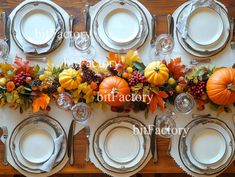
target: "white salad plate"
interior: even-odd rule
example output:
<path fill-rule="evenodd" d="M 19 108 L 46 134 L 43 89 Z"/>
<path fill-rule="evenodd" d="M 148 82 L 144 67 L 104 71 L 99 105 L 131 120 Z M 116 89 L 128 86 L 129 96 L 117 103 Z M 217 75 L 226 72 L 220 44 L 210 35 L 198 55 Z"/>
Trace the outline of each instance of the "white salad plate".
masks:
<path fill-rule="evenodd" d="M 191 151 L 192 155 L 199 163 L 206 164 L 213 164 L 217 162 L 222 159 L 226 151 L 226 142 L 222 134 L 218 131 L 214 129 L 210 128 L 205 128 L 207 129 L 202 130 L 194 135 L 191 142 Z"/>
<path fill-rule="evenodd" d="M 109 1 L 101 6 L 101 7 L 95 15 L 92 26 L 92 30 L 94 38 L 99 44 L 103 48 L 108 51 L 116 52 L 120 53 L 124 53 L 131 49 L 136 49 L 143 45 L 148 35 L 149 31 L 148 23 L 145 15 L 143 11 L 138 4 L 132 1 L 128 0 L 115 0 L 113 1 Z"/>
<path fill-rule="evenodd" d="M 136 120 L 128 117 L 123 117 L 122 119 L 118 118 L 110 120 L 106 122 L 99 128 L 97 130 L 94 137 L 94 141 L 93 145 L 94 153 L 101 165 L 108 170 L 119 173 L 126 173 L 134 170 L 138 168 L 144 161 L 147 157 L 149 153 L 150 143 L 150 139 L 149 135 L 138 134 L 134 134 L 133 127 L 136 124 L 137 129 L 140 125 L 143 129 L 143 124 Z"/>
<path fill-rule="evenodd" d="M 48 6 L 40 6 L 39 8 L 35 9 L 27 8 L 27 11 L 25 11 L 19 15 L 17 19 L 18 19 L 20 23 L 20 27 L 22 35 L 25 39 L 27 41 L 35 45 L 41 45 L 45 44 L 51 40 L 56 32 L 56 24 L 57 18 L 55 13 L 50 13 Z"/>
<path fill-rule="evenodd" d="M 58 34 L 65 31 L 65 23 L 63 18 L 59 11 L 54 7 L 44 1 L 40 1 L 31 2 L 27 3 L 18 10 L 13 17 L 12 22 L 11 32 L 13 39 L 16 43 L 18 47 L 22 50 L 27 53 L 38 54 L 48 53 L 56 48 L 62 43 L 63 39 L 63 35 Z"/>
<path fill-rule="evenodd" d="M 191 39 L 196 43 L 200 45 L 210 45 L 214 43 L 218 40 L 219 40 L 223 32 L 223 21 L 219 13 L 213 9 L 208 7 L 198 7 L 189 15 L 188 20 L 188 34 Z"/>
<path fill-rule="evenodd" d="M 28 130 L 20 137 L 19 144 L 20 151 L 23 157 L 28 161 L 32 163 L 42 163 L 46 161 L 50 158 L 53 153 L 54 149 L 54 141 L 51 135 L 48 131 L 38 128 L 34 128 L 29 130 Z"/>
<path fill-rule="evenodd" d="M 188 29 L 188 35 L 186 39 L 181 38 L 181 34 L 180 34 L 179 30 L 176 30 L 177 38 L 180 44 L 184 50 L 191 54 L 200 58 L 209 57 L 215 55 L 224 49 L 229 40 L 231 31 L 230 30 L 230 23 L 228 15 L 226 11 L 223 7 L 218 4 L 220 9 L 219 13 L 213 9 L 204 7 L 199 7 L 195 9 L 189 17 L 188 22 L 189 20 Z M 177 23 L 189 9 L 191 5 L 186 5 L 179 14 L 177 18 Z M 209 24 L 204 27 L 205 26 L 198 27 L 204 23 L 208 23 L 210 21 L 216 24 L 210 24 L 213 28 L 207 27 Z M 207 15 L 205 14 L 210 14 L 210 18 L 202 17 Z M 209 33 L 216 35 L 214 36 L 210 35 Z M 197 19 L 201 17 L 201 20 Z M 220 23 L 222 19 L 222 24 Z M 214 27 L 219 27 L 217 29 Z"/>
<path fill-rule="evenodd" d="M 234 154 L 234 137 L 232 132 L 225 123 L 218 119 L 210 118 L 198 118 L 192 121 L 185 127 L 189 131 L 185 134 L 181 134 L 179 144 L 179 151 L 181 159 L 184 164 L 189 170 L 199 174 L 215 174 L 220 172 L 224 170 L 232 161 Z"/>
<path fill-rule="evenodd" d="M 60 151 L 56 159 L 54 166 L 55 167 L 64 159 L 67 149 L 67 143 L 66 134 L 62 127 L 56 120 L 49 117 L 45 115 L 35 115 L 23 121 L 17 125 L 12 134 L 10 138 L 9 145 L 11 154 L 17 166 L 26 171 L 32 173 L 41 173 L 45 172 L 41 170 L 41 166 L 51 157 L 54 152 L 55 146 L 53 141 L 61 135 L 65 136 L 61 145 Z"/>

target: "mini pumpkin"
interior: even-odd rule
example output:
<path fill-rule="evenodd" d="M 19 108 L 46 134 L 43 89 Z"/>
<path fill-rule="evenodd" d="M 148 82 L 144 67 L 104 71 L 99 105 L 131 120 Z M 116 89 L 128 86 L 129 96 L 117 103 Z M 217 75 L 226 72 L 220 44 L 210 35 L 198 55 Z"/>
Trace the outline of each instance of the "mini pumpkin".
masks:
<path fill-rule="evenodd" d="M 75 70 L 75 69 L 70 68 L 68 69 L 63 70 L 63 72 L 59 74 L 59 82 L 64 89 L 69 90 L 75 89 L 78 88 L 79 84 L 81 83 L 82 79 L 80 75 L 80 72 Z"/>
<path fill-rule="evenodd" d="M 101 97 L 101 98 L 103 101 L 111 106 L 116 106 L 116 107 L 124 105 L 126 102 L 126 96 L 130 95 L 130 89 L 127 82 L 123 79 L 119 77 L 115 76 L 112 76 L 105 78 L 101 83 L 99 87 L 99 94 Z"/>
<path fill-rule="evenodd" d="M 154 85 L 162 85 L 168 80 L 169 76 L 169 71 L 165 64 L 160 61 L 156 61 L 152 62 L 145 68 L 144 75 L 148 82 Z"/>
<path fill-rule="evenodd" d="M 209 79 L 208 79 L 206 87 L 208 96 L 210 99 L 210 100 L 219 105 L 229 105 L 235 102 L 235 69 L 231 68 L 222 68 L 213 73 Z"/>

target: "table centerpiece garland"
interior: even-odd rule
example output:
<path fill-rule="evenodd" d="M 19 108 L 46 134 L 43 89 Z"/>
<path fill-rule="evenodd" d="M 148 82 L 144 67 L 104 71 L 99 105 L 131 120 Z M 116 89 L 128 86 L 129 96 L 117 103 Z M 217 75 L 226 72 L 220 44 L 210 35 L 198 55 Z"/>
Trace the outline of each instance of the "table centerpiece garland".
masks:
<path fill-rule="evenodd" d="M 192 95 L 196 101 L 198 110 L 203 110 L 208 103 L 210 108 L 220 113 L 224 111 L 231 112 L 231 108 L 229 106 L 235 103 L 235 71 L 234 66 L 230 68 L 211 68 L 204 66 L 199 67 L 193 66 L 187 67 L 181 62 L 181 58 L 171 59 L 169 63 L 164 60 L 160 61 L 153 61 L 146 67 L 142 62 L 137 51 L 130 51 L 125 55 L 121 55 L 110 52 L 108 53 L 106 65 L 104 66 L 95 61 L 91 63 L 86 61 L 79 63 L 74 63 L 71 65 L 63 64 L 60 66 L 55 66 L 49 61 L 45 68 L 40 68 L 39 65 L 31 66 L 29 62 L 22 59 L 16 56 L 15 60 L 13 64 L 5 63 L 0 63 L 0 106 L 8 105 L 14 109 L 20 108 L 21 113 L 25 110 L 32 107 L 34 113 L 40 110 L 51 111 L 49 104 L 51 100 L 64 99 L 65 103 L 72 106 L 80 102 L 84 102 L 93 108 L 98 108 L 107 109 L 107 105 L 111 105 L 111 110 L 115 112 L 146 111 L 146 116 L 149 111 L 154 112 L 159 108 L 163 111 L 167 107 L 167 103 L 174 104 L 174 100 L 179 93 L 186 92 Z M 100 99 L 103 98 L 108 98 L 113 95 L 112 99 Z M 124 99 L 128 97 L 128 101 Z"/>

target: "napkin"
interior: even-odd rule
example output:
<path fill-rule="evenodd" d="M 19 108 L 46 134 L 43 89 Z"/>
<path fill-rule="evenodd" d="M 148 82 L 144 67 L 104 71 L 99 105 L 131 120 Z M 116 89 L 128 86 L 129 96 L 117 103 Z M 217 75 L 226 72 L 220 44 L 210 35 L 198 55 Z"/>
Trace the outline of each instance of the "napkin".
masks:
<path fill-rule="evenodd" d="M 187 24 L 189 15 L 197 8 L 200 7 L 209 7 L 213 9 L 219 13 L 220 15 L 220 7 L 216 2 L 215 0 L 189 0 L 191 1 L 188 8 L 187 9 L 178 21 L 177 25 L 176 26 L 180 33 L 182 38 L 185 39 L 187 38 L 187 32 L 188 34 L 187 28 L 188 30 Z"/>
<path fill-rule="evenodd" d="M 47 172 L 50 172 L 53 168 L 56 161 L 56 159 L 61 148 L 61 145 L 64 138 L 64 135 L 61 135 L 54 140 L 55 148 L 54 152 L 50 158 L 51 159 L 49 159 L 41 166 L 40 170 Z"/>

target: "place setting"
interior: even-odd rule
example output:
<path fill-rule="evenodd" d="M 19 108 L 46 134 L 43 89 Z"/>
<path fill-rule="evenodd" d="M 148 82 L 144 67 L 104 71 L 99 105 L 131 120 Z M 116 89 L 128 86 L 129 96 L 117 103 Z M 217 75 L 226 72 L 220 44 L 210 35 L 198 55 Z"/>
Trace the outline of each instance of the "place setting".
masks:
<path fill-rule="evenodd" d="M 102 172 L 110 176 L 121 177 L 133 176 L 149 165 L 157 168 L 161 156 L 159 150 L 159 142 L 169 139 L 169 145 L 165 152 L 186 173 L 194 177 L 217 176 L 226 170 L 233 161 L 235 156 L 234 117 L 235 89 L 234 48 L 234 19 L 229 17 L 227 9 L 222 3 L 212 0 L 187 2 L 178 7 L 174 13 L 165 15 L 164 19 L 167 25 L 167 31 L 162 34 L 157 34 L 159 15 L 152 14 L 142 3 L 136 0 L 103 0 L 93 5 L 86 3 L 83 8 L 81 17 L 70 14 L 53 2 L 44 0 L 27 0 L 18 5 L 10 14 L 2 13 L 3 37 L 0 41 L 0 111 L 1 116 L 0 131 L 1 139 L 4 143 L 3 165 L 10 165 L 25 176 L 49 176 L 57 173 L 65 167 L 78 168 L 77 162 L 91 163 Z M 83 130 L 86 143 L 83 150 L 85 159 L 78 159 L 74 136 Z M 75 24 L 84 18 L 83 30 L 75 31 Z"/>

